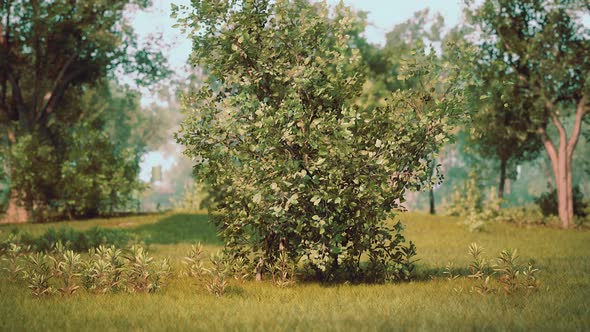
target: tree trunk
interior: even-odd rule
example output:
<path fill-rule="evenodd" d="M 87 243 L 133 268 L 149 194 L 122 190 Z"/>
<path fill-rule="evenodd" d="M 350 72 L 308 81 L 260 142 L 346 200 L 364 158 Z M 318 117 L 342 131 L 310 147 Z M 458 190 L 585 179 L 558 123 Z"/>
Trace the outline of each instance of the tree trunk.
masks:
<path fill-rule="evenodd" d="M 430 188 L 429 193 L 430 209 L 429 213 L 433 215 L 436 213 L 435 208 L 435 204 L 434 189 L 432 188 Z"/>
<path fill-rule="evenodd" d="M 502 158 L 500 166 L 500 177 L 498 189 L 498 197 L 499 199 L 503 199 L 504 195 L 506 179 L 506 174 L 507 162 L 508 161 L 503 158 Z"/>
<path fill-rule="evenodd" d="M 26 209 L 22 206 L 20 201 L 15 191 L 11 191 L 10 195 L 8 208 L 3 218 L 0 218 L 0 223 L 22 223 L 27 222 L 29 218 L 29 214 Z"/>
<path fill-rule="evenodd" d="M 569 220 L 573 221 L 574 217 L 574 199 L 573 195 L 572 164 L 572 160 L 571 158 L 567 158 L 567 167 L 566 171 L 567 175 L 567 190 L 568 194 L 567 207 L 567 211 Z"/>
<path fill-rule="evenodd" d="M 566 145 L 560 143 L 560 147 L 558 155 L 558 172 L 556 180 L 556 184 L 558 200 L 558 214 L 562 222 L 562 228 L 569 228 L 570 220 L 568 212 L 568 196 L 572 195 L 568 191 L 567 172 L 567 168 L 568 164 L 565 152 L 561 147 Z"/>
<path fill-rule="evenodd" d="M 432 185 L 429 190 L 429 212 L 432 216 L 436 213 L 435 208 L 435 203 L 434 188 Z M 432 178 L 434 174 L 437 163 L 435 158 L 433 158 L 431 167 L 430 172 L 430 177 Z"/>
<path fill-rule="evenodd" d="M 588 96 L 584 95 L 578 102 L 575 117 L 574 127 L 571 136 L 568 141 L 566 130 L 563 125 L 553 110 L 553 104 L 547 101 L 546 108 L 549 112 L 552 121 L 559 133 L 559 146 L 557 150 L 550 137 L 547 134 L 544 128 L 540 128 L 539 132 L 551 161 L 554 175 L 558 199 L 558 215 L 562 222 L 562 228 L 568 228 L 574 216 L 573 209 L 572 165 L 573 153 L 580 135 L 583 118 L 586 112 Z"/>

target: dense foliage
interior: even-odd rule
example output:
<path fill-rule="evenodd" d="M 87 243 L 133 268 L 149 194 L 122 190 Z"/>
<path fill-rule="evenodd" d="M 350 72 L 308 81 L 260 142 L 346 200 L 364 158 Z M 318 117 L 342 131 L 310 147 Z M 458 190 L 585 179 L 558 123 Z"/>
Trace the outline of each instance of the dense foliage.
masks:
<path fill-rule="evenodd" d="M 493 80 L 490 85 L 491 109 L 481 111 L 485 131 L 492 132 L 478 135 L 482 143 L 489 142 L 492 152 L 502 159 L 502 155 L 516 157 L 525 156 L 524 151 L 536 151 L 543 146 L 550 160 L 557 191 L 559 216 L 563 227 L 567 228 L 574 217 L 572 159 L 582 131 L 583 122 L 590 108 L 590 85 L 588 80 L 590 67 L 590 30 L 581 17 L 590 11 L 587 1 L 543 0 L 522 1 L 516 0 L 488 0 L 471 7 L 466 11 L 468 24 L 479 33 L 480 67 L 492 72 L 481 76 Z M 514 148 L 498 149 L 499 144 L 510 144 Z M 573 119 L 573 124 L 569 129 L 566 125 L 568 118 Z M 536 139 L 543 144 L 532 144 Z"/>
<path fill-rule="evenodd" d="M 0 150 L 5 159 L 0 160 L 11 188 L 9 213 L 23 208 L 26 212 L 21 216 L 7 215 L 8 221 L 43 220 L 56 218 L 93 216 L 123 207 L 137 188 L 138 161 L 146 143 L 130 137 L 141 135 L 129 132 L 133 126 L 145 124 L 140 121 L 138 97 L 122 86 L 111 86 L 116 70 L 130 75 L 146 86 L 167 75 L 168 71 L 162 55 L 138 44 L 137 39 L 124 14 L 128 10 L 148 8 L 150 2 L 145 0 L 133 0 L 70 2 L 24 1 L 16 0 L 0 2 Z"/>
<path fill-rule="evenodd" d="M 535 199 L 535 203 L 538 205 L 542 212 L 544 216 L 554 215 L 554 216 L 558 215 L 558 207 L 557 190 L 552 190 L 554 191 L 544 193 Z M 585 217 L 587 213 L 588 204 L 589 203 L 585 201 L 584 196 L 579 187 L 580 186 L 574 186 L 573 190 L 573 194 L 574 214 L 579 217 Z"/>
<path fill-rule="evenodd" d="M 388 98 L 387 107 L 363 108 L 353 105 L 361 90 L 364 70 L 357 46 L 348 34 L 357 22 L 353 13 L 341 5 L 331 10 L 326 5 L 299 1 L 195 1 L 192 8 L 175 8 L 186 14 L 179 20 L 183 29 L 190 32 L 194 43 L 193 64 L 203 66 L 211 77 L 197 93 L 186 97 L 184 103 L 188 115 L 177 138 L 187 148 L 185 153 L 196 161 L 195 174 L 222 197 L 215 202 L 220 211 L 217 221 L 227 248 L 235 255 L 243 255 L 256 261 L 274 262 L 285 248 L 292 260 L 304 259 L 319 276 L 330 279 L 345 269 L 350 278 L 361 274 L 360 257 L 367 253 L 373 270 L 388 271 L 392 279 L 407 278 L 409 258 L 414 254 L 414 247 L 402 247 L 401 223 L 390 230 L 383 221 L 401 206 L 405 191 L 410 188 L 419 189 L 431 183 L 431 157 L 449 137 L 448 133 L 460 115 L 461 92 L 456 83 L 459 79 L 456 68 L 438 61 L 435 51 L 418 50 L 405 62 L 399 78 L 420 81 L 420 88 L 393 92 Z"/>

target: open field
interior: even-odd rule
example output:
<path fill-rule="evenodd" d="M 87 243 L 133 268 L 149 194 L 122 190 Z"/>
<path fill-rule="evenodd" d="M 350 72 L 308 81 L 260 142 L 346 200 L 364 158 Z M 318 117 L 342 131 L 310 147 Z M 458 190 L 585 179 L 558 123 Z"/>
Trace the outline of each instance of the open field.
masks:
<path fill-rule="evenodd" d="M 414 282 L 383 285 L 323 285 L 315 283 L 298 283 L 290 288 L 282 289 L 265 282 L 233 283 L 226 297 L 217 298 L 186 277 L 176 277 L 157 294 L 125 294 L 92 295 L 83 291 L 71 297 L 32 298 L 24 283 L 8 281 L 3 271 L 0 280 L 0 331 L 88 330 L 322 330 L 577 330 L 590 330 L 590 231 L 567 231 L 541 227 L 521 228 L 508 224 L 492 224 L 486 232 L 471 233 L 455 218 L 408 213 L 401 216 L 407 226 L 405 236 L 416 243 L 418 249 L 417 278 Z M 151 253 L 158 257 L 171 257 L 176 275 L 181 271 L 181 259 L 192 242 L 201 241 L 209 252 L 219 249 L 221 244 L 205 214 L 169 214 L 50 224 L 16 226 L 38 236 L 49 227 L 71 226 L 79 230 L 99 225 L 106 227 L 125 227 L 145 240 Z M 476 283 L 463 277 L 449 281 L 441 273 L 448 262 L 453 262 L 458 274 L 468 267 L 467 246 L 475 241 L 486 249 L 485 257 L 493 258 L 504 248 L 518 248 L 523 263 L 532 258 L 540 268 L 541 287 L 538 292 L 507 295 L 503 293 L 481 295 L 471 290 Z M 1 226 L 0 231 L 6 232 L 14 226 Z"/>

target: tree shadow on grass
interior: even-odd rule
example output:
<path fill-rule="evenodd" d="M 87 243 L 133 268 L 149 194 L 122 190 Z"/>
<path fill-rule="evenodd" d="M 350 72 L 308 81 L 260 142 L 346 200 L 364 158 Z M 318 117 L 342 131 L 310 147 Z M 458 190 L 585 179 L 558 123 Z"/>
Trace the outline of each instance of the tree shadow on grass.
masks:
<path fill-rule="evenodd" d="M 130 230 L 132 232 L 136 234 L 148 244 L 168 244 L 201 242 L 202 244 L 221 245 L 223 244 L 217 235 L 217 231 L 210 217 L 204 214 L 174 214 L 158 221 L 153 224 L 146 224 Z"/>

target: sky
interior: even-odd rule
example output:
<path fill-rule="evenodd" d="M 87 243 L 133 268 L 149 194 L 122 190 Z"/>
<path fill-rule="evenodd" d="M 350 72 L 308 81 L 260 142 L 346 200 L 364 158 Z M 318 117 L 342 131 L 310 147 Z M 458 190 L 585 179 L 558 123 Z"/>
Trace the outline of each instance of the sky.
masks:
<path fill-rule="evenodd" d="M 367 12 L 369 25 L 364 33 L 370 43 L 383 44 L 385 40 L 385 34 L 397 24 L 401 23 L 412 17 L 415 12 L 429 8 L 431 13 L 439 13 L 444 17 L 447 29 L 460 22 L 462 15 L 462 0 L 344 0 L 344 3 L 358 10 Z M 156 37 L 162 47 L 162 51 L 167 58 L 172 68 L 182 75 L 182 69 L 191 51 L 191 42 L 186 36 L 182 35 L 178 29 L 173 29 L 174 19 L 170 18 L 170 7 L 171 3 L 189 5 L 191 0 L 153 0 L 153 5 L 149 10 L 131 14 L 132 24 L 140 39 L 146 40 L 151 37 Z M 165 154 L 160 151 L 153 151 L 146 154 L 141 164 L 140 178 L 145 181 L 149 181 L 152 166 L 162 165 L 164 173 L 169 170 L 176 163 L 176 157 Z M 148 93 L 144 93 L 143 103 L 148 104 L 152 101 Z M 340 0 L 326 0 L 329 4 L 336 5 Z"/>

